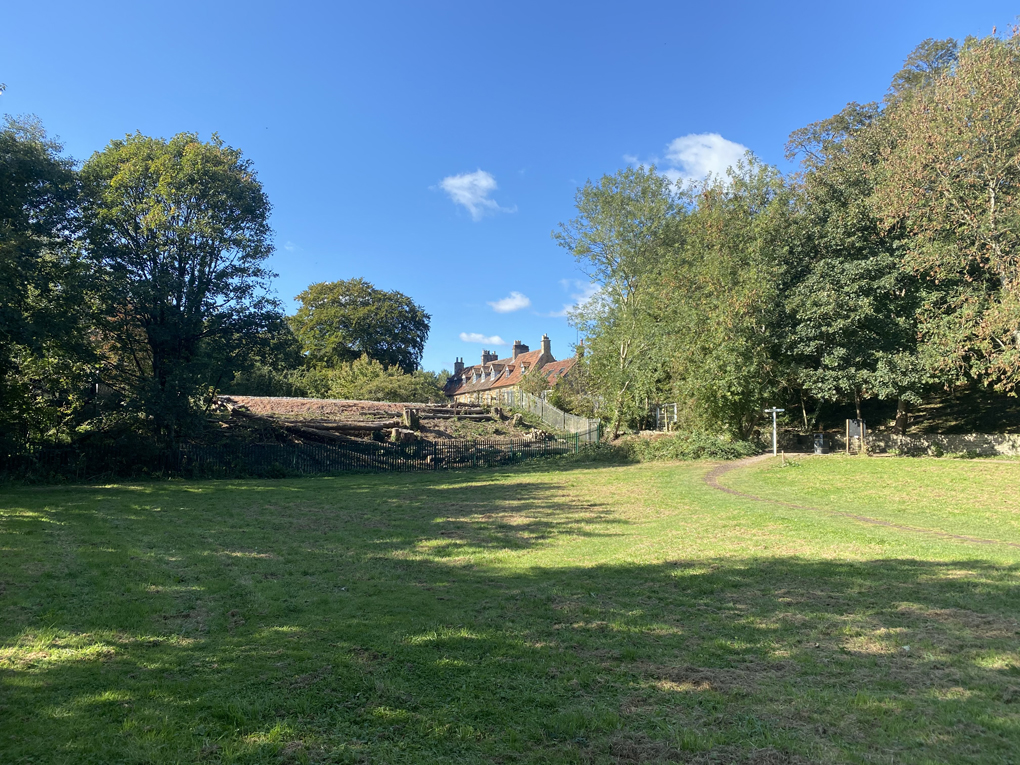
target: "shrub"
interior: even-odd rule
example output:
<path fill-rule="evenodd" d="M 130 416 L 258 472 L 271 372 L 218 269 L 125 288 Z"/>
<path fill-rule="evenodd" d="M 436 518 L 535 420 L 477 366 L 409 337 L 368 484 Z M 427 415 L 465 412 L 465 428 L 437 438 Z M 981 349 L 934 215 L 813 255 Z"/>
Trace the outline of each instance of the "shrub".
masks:
<path fill-rule="evenodd" d="M 441 389 L 447 377 L 443 374 L 417 370 L 409 375 L 396 366 L 386 367 L 378 361 L 363 356 L 355 361 L 328 367 L 323 364 L 317 364 L 301 369 L 279 371 L 266 366 L 258 366 L 247 372 L 238 374 L 232 382 L 224 388 L 224 392 L 242 395 L 302 397 L 399 402 L 420 402 L 441 403 L 447 400 Z"/>
<path fill-rule="evenodd" d="M 280 370 L 264 364 L 258 364 L 248 370 L 235 373 L 232 381 L 223 387 L 223 392 L 229 394 L 255 396 L 290 397 L 306 397 L 309 392 L 307 382 L 303 379 L 302 370 Z"/>
<path fill-rule="evenodd" d="M 627 439 L 620 445 L 640 461 L 717 459 L 726 460 L 738 459 L 756 454 L 761 451 L 760 447 L 751 442 L 734 440 L 726 436 L 721 436 L 701 431 L 687 431 L 660 437 Z"/>

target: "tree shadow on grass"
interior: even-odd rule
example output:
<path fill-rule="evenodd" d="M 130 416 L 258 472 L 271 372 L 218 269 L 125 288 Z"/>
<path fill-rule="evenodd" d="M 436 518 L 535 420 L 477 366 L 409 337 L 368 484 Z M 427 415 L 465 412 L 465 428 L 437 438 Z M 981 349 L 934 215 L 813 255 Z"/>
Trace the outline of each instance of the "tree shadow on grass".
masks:
<path fill-rule="evenodd" d="M 2 620 L 0 761 L 396 762 L 517 760 L 555 762 L 813 762 L 853 760 L 1008 762 L 1017 750 L 1020 692 L 1018 567 L 965 561 L 877 560 L 857 563 L 783 558 L 696 559 L 649 565 L 499 569 L 400 556 L 412 537 L 388 534 L 344 550 L 333 533 L 305 538 L 304 557 L 227 555 L 215 549 L 169 562 L 155 555 L 138 575 L 168 588 L 158 593 L 128 592 L 119 577 L 89 573 L 75 600 L 59 598 L 45 607 L 46 581 L 17 583 L 4 616 L 31 611 L 31 617 Z M 243 545 L 224 537 L 228 553 Z M 216 533 L 229 538 L 229 523 Z"/>

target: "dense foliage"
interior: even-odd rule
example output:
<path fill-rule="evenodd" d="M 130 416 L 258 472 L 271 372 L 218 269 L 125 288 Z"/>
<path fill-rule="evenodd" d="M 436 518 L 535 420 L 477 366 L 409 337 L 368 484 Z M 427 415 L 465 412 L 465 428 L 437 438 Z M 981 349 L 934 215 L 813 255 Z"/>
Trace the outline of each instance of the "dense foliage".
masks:
<path fill-rule="evenodd" d="M 746 440 L 761 426 L 764 408 L 773 403 L 797 411 L 805 429 L 812 426 L 822 405 L 849 405 L 860 415 L 862 401 L 896 401 L 898 424 L 905 429 L 909 408 L 935 389 L 970 383 L 1014 393 L 1020 380 L 1020 213 L 1015 192 L 1020 175 L 1020 36 L 923 42 L 908 58 L 882 103 L 850 104 L 838 114 L 794 132 L 787 147 L 789 157 L 801 160 L 801 172 L 785 178 L 750 155 L 723 177 L 673 184 L 650 168 L 626 169 L 580 188 L 576 199 L 578 215 L 553 235 L 575 257 L 600 292 L 571 317 L 586 336 L 585 394 L 557 395 L 564 405 L 590 403 L 619 429 L 643 426 L 653 402 L 677 402 L 683 430 L 719 432 Z"/>
<path fill-rule="evenodd" d="M 273 275 L 263 265 L 273 249 L 268 199 L 249 160 L 214 135 L 209 142 L 185 132 L 166 140 L 135 134 L 112 142 L 78 168 L 35 120 L 7 119 L 0 133 L 0 446 L 8 451 L 33 443 L 97 437 L 109 442 L 159 446 L 192 436 L 204 425 L 201 416 L 217 391 L 269 395 L 311 395 L 388 400 L 441 400 L 441 378 L 418 369 L 430 317 L 403 294 L 381 292 L 362 280 L 312 285 L 301 295 L 302 309 L 288 321 L 270 290 Z"/>
<path fill-rule="evenodd" d="M 388 367 L 398 367 L 409 375 L 418 368 L 429 331 L 430 315 L 401 292 L 379 290 L 362 278 L 312 284 L 297 297 L 301 304 L 290 323 L 309 361 L 331 365 L 352 362 L 364 355 Z"/>
<path fill-rule="evenodd" d="M 760 445 L 751 441 L 735 440 L 698 430 L 692 430 L 651 438 L 630 437 L 621 441 L 619 447 L 627 457 L 643 462 L 668 460 L 681 461 L 706 459 L 721 460 L 733 460 L 757 454 L 761 449 Z"/>
<path fill-rule="evenodd" d="M 83 339 L 88 307 L 79 254 L 74 241 L 79 184 L 71 161 L 61 156 L 61 146 L 49 138 L 38 121 L 7 119 L 0 131 L 0 446 L 54 429 L 64 420 L 62 409 L 81 403 L 70 399 L 75 389 L 74 380 L 86 374 L 81 363 L 87 359 Z"/>
<path fill-rule="evenodd" d="M 166 141 L 136 134 L 114 142 L 86 162 L 80 174 L 86 191 L 83 211 L 87 224 L 86 245 L 101 284 L 102 334 L 105 380 L 126 402 L 151 417 L 158 434 L 172 439 L 193 410 L 192 402 L 204 386 L 233 372 L 248 340 L 266 332 L 279 313 L 277 303 L 266 296 L 271 275 L 262 265 L 272 250 L 268 220 L 270 205 L 249 161 L 217 138 L 205 144 L 193 134 L 182 133 Z"/>
<path fill-rule="evenodd" d="M 585 336 L 582 361 L 554 387 L 550 400 L 566 410 L 608 419 L 613 433 L 647 424 L 652 404 L 676 401 L 680 431 L 747 443 L 763 425 L 763 408 L 782 405 L 807 429 L 817 422 L 824 407 L 841 406 L 860 415 L 864 401 L 895 401 L 899 426 L 906 428 L 910 409 L 937 389 L 974 384 L 1016 395 L 1020 376 L 1020 35 L 922 42 L 909 57 L 880 103 L 850 104 L 837 114 L 792 133 L 786 150 L 801 170 L 788 178 L 750 155 L 722 176 L 677 184 L 651 167 L 627 168 L 578 189 L 575 216 L 553 234 L 599 289 L 570 317 Z M 298 296 L 300 308 L 288 318 L 271 295 L 269 201 L 250 161 L 215 135 L 207 142 L 188 132 L 167 140 L 135 134 L 111 142 L 79 168 L 33 119 L 7 119 L 0 131 L 0 449 L 94 436 L 156 445 L 188 437 L 217 392 L 438 402 L 446 376 L 419 369 L 431 317 L 409 297 L 357 278 L 312 284 Z M 523 387 L 540 392 L 547 382 L 533 373 Z M 675 454 L 698 451 L 681 443 Z"/>

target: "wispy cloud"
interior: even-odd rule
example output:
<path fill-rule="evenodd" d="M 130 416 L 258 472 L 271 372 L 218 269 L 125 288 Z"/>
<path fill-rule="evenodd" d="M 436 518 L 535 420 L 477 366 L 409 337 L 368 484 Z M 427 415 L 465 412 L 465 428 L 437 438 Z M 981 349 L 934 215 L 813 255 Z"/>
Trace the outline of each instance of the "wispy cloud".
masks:
<path fill-rule="evenodd" d="M 643 165 L 656 164 L 658 172 L 674 181 L 700 181 L 711 175 L 725 179 L 727 168 L 735 167 L 749 150 L 746 146 L 729 140 L 716 133 L 687 134 L 675 139 L 668 144 L 664 159 L 655 158 L 646 162 L 631 154 L 623 154 L 624 161 L 632 165 Z"/>
<path fill-rule="evenodd" d="M 471 343 L 476 343 L 494 346 L 502 346 L 507 345 L 506 341 L 497 335 L 489 336 L 479 333 L 473 333 L 461 332 L 459 336 L 461 341 Z"/>
<path fill-rule="evenodd" d="M 297 252 L 303 250 L 300 246 L 293 242 L 288 240 L 283 246 L 283 249 L 288 252 Z"/>
<path fill-rule="evenodd" d="M 496 301 L 489 301 L 488 305 L 492 307 L 497 313 L 508 313 L 529 307 L 531 303 L 530 299 L 522 293 L 516 291 L 512 291 L 509 296 Z"/>
<path fill-rule="evenodd" d="M 564 279 L 559 281 L 564 290 L 569 293 L 572 302 L 563 304 L 562 309 L 547 315 L 551 317 L 565 317 L 573 310 L 587 303 L 598 295 L 600 289 L 596 284 L 573 279 Z"/>
<path fill-rule="evenodd" d="M 502 207 L 490 196 L 498 187 L 495 178 L 489 173 L 480 169 L 475 172 L 449 176 L 442 179 L 439 184 L 439 188 L 446 192 L 452 201 L 468 210 L 473 220 L 478 221 L 487 214 L 499 212 L 515 212 L 517 207 L 509 208 Z"/>

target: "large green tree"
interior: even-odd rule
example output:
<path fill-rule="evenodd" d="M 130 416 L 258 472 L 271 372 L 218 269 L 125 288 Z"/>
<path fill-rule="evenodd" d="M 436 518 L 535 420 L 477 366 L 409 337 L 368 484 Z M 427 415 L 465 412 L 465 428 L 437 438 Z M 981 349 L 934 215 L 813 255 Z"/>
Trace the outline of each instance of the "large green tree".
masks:
<path fill-rule="evenodd" d="M 173 439 L 195 408 L 196 397 L 222 377 L 223 365 L 237 363 L 235 351 L 252 338 L 266 333 L 279 314 L 277 303 L 266 296 L 271 273 L 262 265 L 272 251 L 268 221 L 270 205 L 250 161 L 216 136 L 204 143 L 194 133 L 181 133 L 168 140 L 135 134 L 111 142 L 104 150 L 93 155 L 81 170 L 86 194 L 87 243 L 91 256 L 102 271 L 105 320 L 101 337 L 107 360 L 103 378 L 150 417 L 161 437 Z"/>
<path fill-rule="evenodd" d="M 881 104 L 850 104 L 838 114 L 793 133 L 787 146 L 788 158 L 800 158 L 804 169 L 796 186 L 802 258 L 798 276 L 784 298 L 790 315 L 787 349 L 796 364 L 798 381 L 808 396 L 820 401 L 853 403 L 860 418 L 862 401 L 874 396 L 898 400 L 898 423 L 905 428 L 909 404 L 915 404 L 934 380 L 918 342 L 917 314 L 926 297 L 927 288 L 910 269 L 904 269 L 898 246 L 903 236 L 882 227 L 872 202 L 880 157 L 890 138 Z M 909 77 L 902 73 L 893 81 L 897 98 L 907 98 Z M 926 70 L 915 53 L 905 71 Z"/>
<path fill-rule="evenodd" d="M 59 393 L 61 378 L 81 373 L 87 354 L 84 337 L 88 304 L 84 291 L 84 273 L 72 241 L 77 227 L 78 183 L 73 161 L 61 155 L 61 145 L 48 137 L 38 120 L 7 118 L 0 132 L 0 434 L 0 439 L 23 438 L 42 427 L 39 404 Z"/>
<path fill-rule="evenodd" d="M 407 296 L 399 292 L 379 290 L 364 279 L 354 279 L 312 284 L 295 298 L 302 304 L 289 321 L 309 362 L 333 366 L 358 359 L 364 355 L 387 367 L 395 366 L 409 374 L 418 368 L 428 336 L 431 316 Z"/>
<path fill-rule="evenodd" d="M 995 37 L 967 41 L 955 58 L 912 97 L 890 111 L 889 118 L 894 138 L 883 158 L 882 177 L 875 198 L 887 228 L 904 230 L 908 263 L 932 282 L 955 286 L 955 292 L 926 317 L 923 328 L 930 341 L 940 346 L 947 364 L 972 373 L 1010 392 L 1020 384 L 1020 201 L 1016 192 L 1020 186 L 1020 38 L 1015 34 L 1006 40 Z"/>
<path fill-rule="evenodd" d="M 683 210 L 669 180 L 651 168 L 627 168 L 594 183 L 588 180 L 574 195 L 578 215 L 553 233 L 554 239 L 574 256 L 583 272 L 600 290 L 592 300 L 575 310 L 571 320 L 586 334 L 586 363 L 603 415 L 611 419 L 614 436 L 627 421 L 636 421 L 645 414 L 648 398 L 653 397 L 662 359 L 654 351 L 661 338 L 652 288 L 666 261 L 666 253 L 675 246 L 679 230 L 678 220 Z"/>
<path fill-rule="evenodd" d="M 790 281 L 791 250 L 798 241 L 793 231 L 790 191 L 777 170 L 749 156 L 723 178 L 711 178 L 695 188 L 689 213 L 685 219 L 682 245 L 672 251 L 666 268 L 650 289 L 657 297 L 655 302 L 665 307 L 659 320 L 665 341 L 660 348 L 666 364 L 660 390 L 681 405 L 682 426 L 727 433 L 746 440 L 753 434 L 763 416 L 762 409 L 780 401 L 789 382 L 789 366 L 781 351 L 783 345 L 784 315 L 781 297 Z"/>

